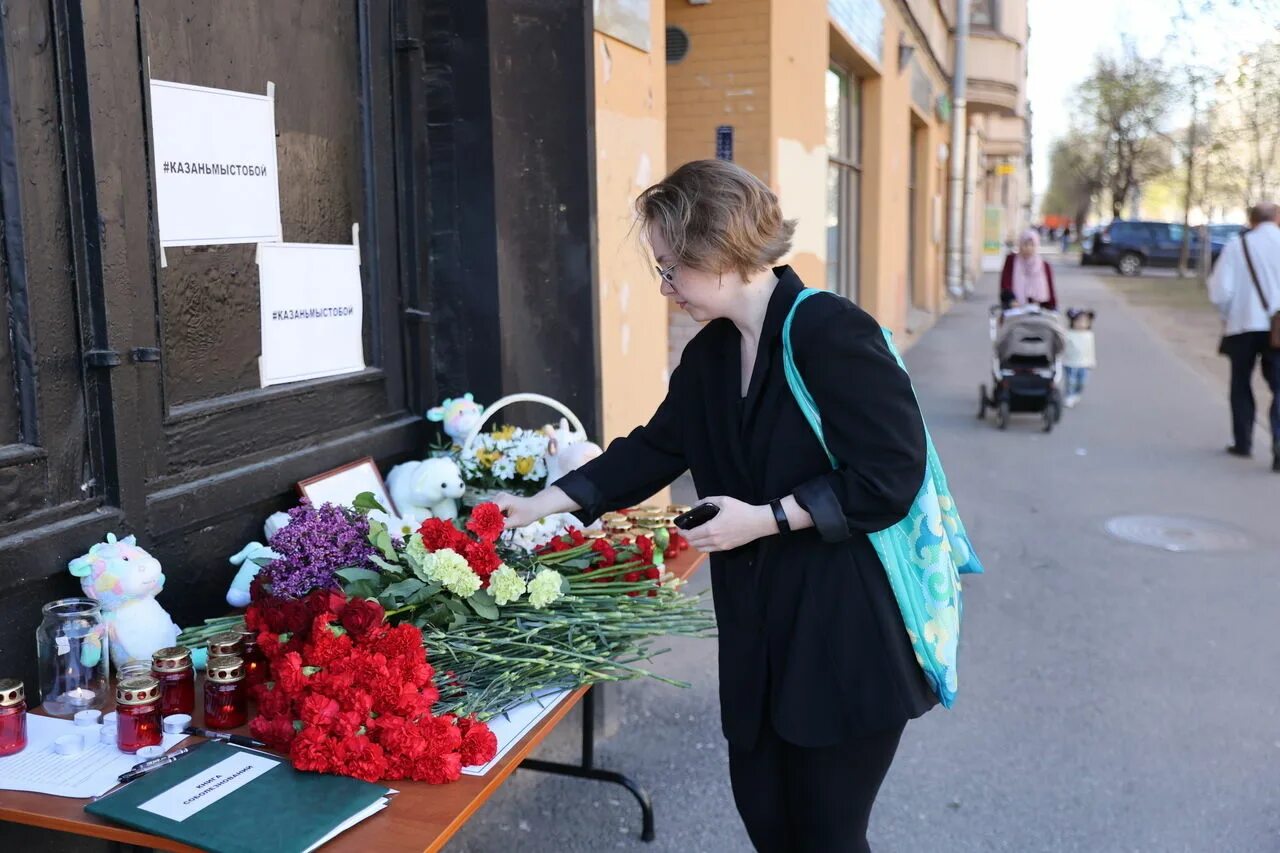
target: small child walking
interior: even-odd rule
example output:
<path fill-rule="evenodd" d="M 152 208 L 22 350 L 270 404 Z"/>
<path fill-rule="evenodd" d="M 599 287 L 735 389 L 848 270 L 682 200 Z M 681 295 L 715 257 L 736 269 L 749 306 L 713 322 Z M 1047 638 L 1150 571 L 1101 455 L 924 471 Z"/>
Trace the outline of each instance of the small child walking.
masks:
<path fill-rule="evenodd" d="M 1066 343 L 1063 360 L 1065 376 L 1065 406 L 1072 409 L 1079 401 L 1087 381 L 1090 370 L 1096 367 L 1096 359 L 1094 333 L 1092 328 L 1095 315 L 1093 310 L 1072 308 L 1067 313 L 1069 328 L 1066 335 Z"/>

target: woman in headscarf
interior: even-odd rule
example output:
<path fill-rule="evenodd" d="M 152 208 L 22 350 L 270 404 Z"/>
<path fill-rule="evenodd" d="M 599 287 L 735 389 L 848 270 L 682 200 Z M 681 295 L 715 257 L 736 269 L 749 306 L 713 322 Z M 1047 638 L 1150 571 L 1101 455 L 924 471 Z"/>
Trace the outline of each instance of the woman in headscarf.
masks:
<path fill-rule="evenodd" d="M 1002 270 L 1000 290 L 1001 305 L 1005 308 L 1036 304 L 1047 310 L 1057 310 L 1057 303 L 1051 267 L 1039 254 L 1039 236 L 1035 230 L 1027 229 L 1019 238 L 1018 251 L 1007 256 Z"/>

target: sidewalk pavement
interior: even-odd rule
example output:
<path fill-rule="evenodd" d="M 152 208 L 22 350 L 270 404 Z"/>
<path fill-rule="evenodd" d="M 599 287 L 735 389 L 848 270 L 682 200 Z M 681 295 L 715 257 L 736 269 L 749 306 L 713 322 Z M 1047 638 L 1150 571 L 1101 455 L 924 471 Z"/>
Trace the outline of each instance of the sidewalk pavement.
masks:
<path fill-rule="evenodd" d="M 935 710 L 909 726 L 872 818 L 871 842 L 878 853 L 920 851 L 1238 851 L 1276 850 L 1280 819 L 1275 793 L 1280 776 L 1280 713 L 1272 671 L 1280 563 L 1276 502 L 1280 480 L 1264 466 L 1223 455 L 1225 414 L 1221 387 L 1175 356 L 1135 310 L 1086 270 L 1057 269 L 1064 303 L 1090 303 L 1100 310 L 1099 367 L 1082 403 L 1050 435 L 1040 432 L 1038 418 L 1015 419 L 1006 432 L 976 420 L 978 384 L 988 380 L 987 307 L 981 295 L 956 307 L 906 355 L 923 408 L 987 576 L 966 579 L 959 703 L 953 711 Z M 620 728 L 596 747 L 599 765 L 629 773 L 654 794 L 658 836 L 651 846 L 638 841 L 639 813 L 626 791 L 611 786 L 520 771 L 458 836 L 449 851 L 750 851 L 733 806 L 718 716 L 714 641 L 676 641 L 655 667 L 694 684 L 687 691 L 634 681 L 609 692 Z M 1249 537 L 1249 550 L 1179 554 L 1113 540 L 1103 526 L 1110 517 L 1140 513 L 1192 516 L 1222 524 Z M 577 725 L 569 719 L 538 754 L 545 759 L 574 760 Z M 706 589 L 705 571 L 690 586 Z"/>

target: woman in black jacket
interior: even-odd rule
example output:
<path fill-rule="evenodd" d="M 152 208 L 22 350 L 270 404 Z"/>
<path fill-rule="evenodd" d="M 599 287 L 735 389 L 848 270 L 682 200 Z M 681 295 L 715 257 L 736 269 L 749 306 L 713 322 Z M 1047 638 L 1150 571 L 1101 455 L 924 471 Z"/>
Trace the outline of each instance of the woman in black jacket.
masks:
<path fill-rule="evenodd" d="M 721 509 L 715 518 L 687 534 L 693 546 L 711 553 L 713 592 L 718 624 L 721 712 L 735 800 L 754 845 L 761 851 L 863 851 L 869 814 L 906 723 L 937 703 L 916 660 L 884 570 L 867 536 L 904 518 L 925 477 L 924 427 L 908 377 L 891 355 L 876 321 L 851 302 L 828 294 L 809 299 L 797 312 L 791 332 L 796 362 L 823 418 L 826 441 L 841 465 L 833 469 L 785 382 L 780 331 L 803 284 L 790 266 L 771 266 L 789 250 L 794 223 L 783 219 L 775 194 L 744 169 L 720 160 L 690 162 L 641 195 L 636 206 L 661 279 L 661 291 L 706 327 L 690 342 L 670 380 L 668 394 L 648 424 L 611 443 L 604 454 L 531 498 L 501 497 L 509 526 L 520 526 L 555 512 L 574 511 L 585 523 L 607 511 L 638 504 L 690 469 L 699 493 Z"/>

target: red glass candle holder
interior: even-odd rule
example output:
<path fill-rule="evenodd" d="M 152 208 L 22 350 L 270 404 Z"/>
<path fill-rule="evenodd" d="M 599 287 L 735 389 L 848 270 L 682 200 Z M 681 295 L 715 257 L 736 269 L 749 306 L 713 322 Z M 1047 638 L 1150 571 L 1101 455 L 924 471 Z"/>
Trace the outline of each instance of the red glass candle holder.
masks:
<path fill-rule="evenodd" d="M 190 651 L 186 647 L 177 646 L 162 649 L 155 652 L 152 657 L 152 676 L 159 681 L 161 688 L 161 711 L 163 717 L 173 714 L 192 714 L 194 710 L 195 694 L 195 678 Z"/>
<path fill-rule="evenodd" d="M 12 755 L 23 750 L 27 744 L 27 735 L 25 691 L 23 682 L 15 679 L 2 679 L 0 683 L 0 756 Z"/>
<path fill-rule="evenodd" d="M 247 694 L 245 682 L 245 663 L 240 657 L 217 657 L 208 661 L 204 691 L 204 717 L 206 727 L 217 730 L 230 729 L 245 725 L 247 721 Z"/>
<path fill-rule="evenodd" d="M 230 656 L 240 657 L 243 651 L 242 634 L 238 631 L 226 631 L 211 636 L 207 643 L 209 659 Z"/>
<path fill-rule="evenodd" d="M 239 631 L 243 648 L 242 657 L 245 668 L 245 684 L 248 689 L 268 681 L 268 662 L 257 642 L 257 634 L 251 630 L 246 628 Z"/>
<path fill-rule="evenodd" d="M 121 680 L 116 687 L 117 715 L 117 747 L 123 752 L 131 754 L 146 746 L 162 744 L 160 684 L 154 677 L 140 676 Z"/>

